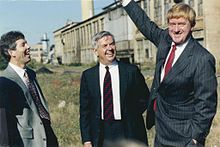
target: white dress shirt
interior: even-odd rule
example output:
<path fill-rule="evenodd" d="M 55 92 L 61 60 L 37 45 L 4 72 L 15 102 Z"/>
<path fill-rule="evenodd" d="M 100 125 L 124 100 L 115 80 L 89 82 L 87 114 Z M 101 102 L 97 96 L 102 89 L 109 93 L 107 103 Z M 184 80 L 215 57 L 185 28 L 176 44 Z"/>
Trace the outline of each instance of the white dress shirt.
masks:
<path fill-rule="evenodd" d="M 110 65 L 108 65 L 110 74 L 111 74 L 112 87 L 113 99 L 113 111 L 115 120 L 121 120 L 121 113 L 120 96 L 120 89 L 119 72 L 118 65 L 117 61 L 115 61 Z M 102 119 L 104 119 L 103 110 L 104 110 L 103 105 L 103 87 L 104 79 L 106 71 L 106 65 L 104 65 L 100 63 L 99 69 L 100 79 L 100 83 L 101 99 L 101 115 Z"/>
<path fill-rule="evenodd" d="M 176 62 L 184 50 L 189 41 L 189 38 L 186 42 L 180 45 L 176 45 L 176 48 L 175 55 L 172 65 L 172 68 Z M 172 46 L 176 43 L 172 42 L 170 51 L 169 52 L 166 58 L 166 60 L 163 66 L 161 72 L 162 70 L 161 75 L 161 83 L 164 77 L 165 70 L 164 66 L 166 65 L 167 61 L 172 49 Z"/>

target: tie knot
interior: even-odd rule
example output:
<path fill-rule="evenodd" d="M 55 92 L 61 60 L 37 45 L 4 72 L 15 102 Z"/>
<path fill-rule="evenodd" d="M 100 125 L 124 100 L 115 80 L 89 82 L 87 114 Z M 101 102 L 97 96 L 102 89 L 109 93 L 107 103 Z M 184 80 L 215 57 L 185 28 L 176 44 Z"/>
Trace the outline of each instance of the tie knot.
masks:
<path fill-rule="evenodd" d="M 28 78 L 28 74 L 26 70 L 25 69 L 24 76 L 26 78 Z"/>
<path fill-rule="evenodd" d="M 176 49 L 176 45 L 174 43 L 172 46 L 172 50 L 175 51 Z"/>
<path fill-rule="evenodd" d="M 109 66 L 107 66 L 105 67 L 108 72 L 109 70 Z"/>

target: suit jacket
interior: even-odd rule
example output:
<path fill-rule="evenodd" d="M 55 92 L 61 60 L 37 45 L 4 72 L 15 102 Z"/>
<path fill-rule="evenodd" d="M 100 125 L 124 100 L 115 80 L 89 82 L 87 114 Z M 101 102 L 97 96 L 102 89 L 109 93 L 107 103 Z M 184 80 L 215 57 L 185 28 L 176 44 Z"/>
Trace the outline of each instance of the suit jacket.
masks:
<path fill-rule="evenodd" d="M 121 108 L 122 120 L 124 127 L 126 138 L 135 139 L 147 143 L 147 136 L 142 114 L 146 109 L 149 98 L 149 91 L 144 78 L 137 67 L 137 66 L 120 62 L 118 62 L 119 71 L 120 87 L 120 100 Z M 101 117 L 101 99 L 99 71 L 99 63 L 97 65 L 87 70 L 82 73 L 81 81 L 80 94 L 80 125 L 82 140 L 83 143 L 87 141 L 92 141 L 93 145 L 98 143 L 98 139 L 100 135 Z"/>
<path fill-rule="evenodd" d="M 147 116 L 147 126 L 149 130 L 154 124 L 154 119 L 155 117 L 156 132 L 156 136 L 159 141 L 166 145 L 175 146 L 184 146 L 193 139 L 194 139 L 203 144 L 208 133 L 214 116 L 216 112 L 217 96 L 217 82 L 215 74 L 215 58 L 191 36 L 189 42 L 180 56 L 166 77 L 161 81 L 160 77 L 161 73 L 161 69 L 166 59 L 168 53 L 171 47 L 172 40 L 168 33 L 167 29 L 164 30 L 159 28 L 155 23 L 151 21 L 142 9 L 132 0 L 125 8 L 125 9 L 130 17 L 144 36 L 152 42 L 158 48 L 157 52 L 155 73 L 153 83 L 151 88 L 150 101 Z M 155 114 L 153 108 L 153 102 L 156 97 L 156 102 L 157 109 Z"/>
<path fill-rule="evenodd" d="M 42 122 L 39 116 L 38 111 L 28 89 L 22 80 L 12 68 L 9 65 L 2 73 L 0 79 L 0 146 L 3 147 L 46 147 L 47 142 L 46 141 L 46 136 L 44 127 Z M 40 88 L 35 78 L 36 76 L 34 71 L 30 69 L 26 69 L 29 75 L 29 78 L 35 81 L 40 94 L 41 100 L 47 111 L 47 105 L 44 98 Z"/>

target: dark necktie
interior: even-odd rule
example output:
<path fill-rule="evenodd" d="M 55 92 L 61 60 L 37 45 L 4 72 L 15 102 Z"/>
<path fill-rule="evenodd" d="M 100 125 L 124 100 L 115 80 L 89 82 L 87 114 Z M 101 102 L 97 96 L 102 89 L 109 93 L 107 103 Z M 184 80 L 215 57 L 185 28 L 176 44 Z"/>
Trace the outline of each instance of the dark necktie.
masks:
<path fill-rule="evenodd" d="M 164 77 L 167 75 L 171 68 L 175 57 L 176 45 L 172 45 L 172 49 L 167 61 L 164 72 Z"/>
<path fill-rule="evenodd" d="M 44 107 L 41 101 L 37 90 L 33 82 L 33 81 L 30 80 L 28 75 L 26 71 L 25 70 L 24 76 L 27 86 L 29 90 L 29 92 L 30 92 L 34 102 L 35 103 L 40 116 L 40 117 L 45 119 L 50 120 L 50 118 L 49 114 L 45 108 Z"/>
<path fill-rule="evenodd" d="M 104 120 L 114 120 L 113 107 L 113 98 L 112 91 L 111 76 L 109 71 L 109 67 L 108 66 L 104 67 L 106 68 L 106 73 L 104 78 L 103 93 L 104 110 Z"/>

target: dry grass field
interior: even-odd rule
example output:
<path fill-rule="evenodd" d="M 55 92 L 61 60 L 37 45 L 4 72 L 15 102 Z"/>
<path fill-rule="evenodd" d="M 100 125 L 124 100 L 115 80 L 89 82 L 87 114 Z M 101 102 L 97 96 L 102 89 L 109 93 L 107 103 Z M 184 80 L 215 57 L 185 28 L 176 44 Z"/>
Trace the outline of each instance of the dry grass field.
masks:
<path fill-rule="evenodd" d="M 53 74 L 41 74 L 43 73 L 37 75 L 38 79 L 49 105 L 52 121 L 52 125 L 58 138 L 59 143 L 61 147 L 82 147 L 81 142 L 79 126 L 79 96 L 80 76 L 83 70 L 89 67 L 81 66 L 48 66 L 47 68 L 53 71 Z M 220 114 L 219 109 L 213 123 L 210 134 L 207 139 L 206 146 L 209 147 L 220 147 Z M 150 147 L 154 146 L 153 145 L 153 140 L 155 132 L 153 127 L 148 133 L 149 143 L 150 141 Z M 149 86 L 153 77 L 146 76 L 146 80 Z M 218 86 L 218 93 L 220 92 L 220 88 Z M 218 78 L 219 83 L 220 82 L 220 78 Z M 220 106 L 218 103 L 218 109 Z M 145 73 L 145 71 L 142 72 Z"/>

